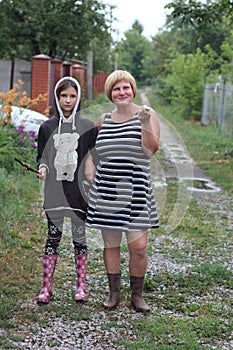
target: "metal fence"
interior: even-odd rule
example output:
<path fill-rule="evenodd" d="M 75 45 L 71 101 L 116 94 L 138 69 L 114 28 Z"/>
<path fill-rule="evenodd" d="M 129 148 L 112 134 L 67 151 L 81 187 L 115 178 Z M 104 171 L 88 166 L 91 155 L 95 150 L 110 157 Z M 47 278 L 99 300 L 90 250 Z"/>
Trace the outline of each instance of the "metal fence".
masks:
<path fill-rule="evenodd" d="M 204 125 L 214 124 L 218 126 L 222 132 L 233 136 L 233 86 L 223 82 L 219 82 L 215 84 L 206 84 L 204 90 L 204 95 L 203 102 L 201 123 Z"/>

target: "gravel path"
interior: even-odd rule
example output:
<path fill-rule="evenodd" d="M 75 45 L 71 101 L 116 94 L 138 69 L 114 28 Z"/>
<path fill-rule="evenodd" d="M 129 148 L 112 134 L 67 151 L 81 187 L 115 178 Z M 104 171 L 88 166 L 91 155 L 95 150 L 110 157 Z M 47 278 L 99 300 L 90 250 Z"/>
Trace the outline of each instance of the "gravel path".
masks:
<path fill-rule="evenodd" d="M 124 295 L 117 312 L 107 313 L 97 306 L 97 311 L 91 311 L 91 319 L 73 320 L 66 320 L 62 315 L 54 318 L 52 313 L 49 320 L 49 327 L 36 323 L 28 329 L 26 325 L 21 325 L 17 331 L 17 336 L 26 334 L 24 341 L 15 341 L 12 348 L 21 347 L 21 349 L 66 350 L 90 350 L 115 349 L 122 350 L 126 348 L 117 346 L 118 340 L 124 338 L 133 342 L 136 337 L 130 323 L 132 319 L 140 320 L 144 316 L 130 309 L 128 303 L 128 296 Z M 205 177 L 202 171 L 196 166 L 190 157 L 185 146 L 174 129 L 161 116 L 162 142 L 162 147 L 170 165 L 166 171 L 158 168 L 152 179 L 154 186 L 166 186 L 166 178 L 180 178 Z M 228 218 L 226 230 L 233 229 L 233 216 L 232 212 L 233 200 L 220 190 L 206 192 L 190 191 L 185 189 L 185 203 L 176 209 L 166 229 L 168 234 L 180 221 L 179 212 L 185 215 L 185 210 L 192 196 L 196 198 L 200 206 L 208 207 L 211 214 L 210 219 L 213 214 L 216 218 L 221 217 L 220 212 L 225 214 Z M 160 252 L 161 241 L 168 239 L 166 235 L 155 238 L 153 245 L 153 253 L 148 262 L 148 270 L 151 275 L 164 271 L 175 274 L 188 271 L 192 267 L 188 264 L 178 264 Z M 102 290 L 104 299 L 106 292 L 107 281 L 103 268 L 101 268 L 98 275 L 89 273 L 86 281 L 89 288 L 89 301 L 86 307 L 91 308 L 95 303 L 100 306 L 99 293 L 96 297 L 95 290 Z M 88 245 L 95 248 L 90 250 L 90 261 L 98 258 L 102 264 L 102 256 L 100 252 L 102 242 L 99 232 L 88 230 Z M 70 276 L 74 271 L 73 263 L 70 263 L 63 271 L 64 284 L 67 289 L 59 292 L 59 297 L 53 303 L 55 309 L 67 302 L 65 294 L 71 287 Z M 127 253 L 123 253 L 123 270 L 122 283 L 127 285 Z M 27 308 L 33 312 L 37 312 L 38 308 L 34 300 L 30 300 L 25 304 L 20 305 L 21 309 Z M 216 347 L 226 350 L 233 349 L 233 341 L 216 345 Z M 184 243 L 177 238 L 169 237 L 171 244 L 176 244 L 181 248 Z M 63 248 L 61 260 L 69 255 L 72 261 L 72 252 Z M 152 313 L 148 315 L 148 319 L 153 318 L 157 311 L 156 305 L 152 306 Z M 68 233 L 64 238 L 64 246 L 69 246 L 70 237 Z M 143 104 L 149 104 L 145 94 L 141 94 Z M 160 315 L 164 315 L 170 311 L 161 309 Z M 228 268 L 233 269 L 232 259 L 230 259 Z M 224 225 L 220 220 L 216 221 L 220 225 Z M 158 286 L 158 290 L 164 288 L 164 286 Z M 157 205 L 163 206 L 163 201 Z M 180 316 L 172 314 L 174 318 Z M 183 185 L 181 191 L 183 196 Z M 233 297 L 231 290 L 229 294 Z M 214 294 L 209 297 L 214 298 Z M 69 228 L 69 222 L 66 227 Z"/>

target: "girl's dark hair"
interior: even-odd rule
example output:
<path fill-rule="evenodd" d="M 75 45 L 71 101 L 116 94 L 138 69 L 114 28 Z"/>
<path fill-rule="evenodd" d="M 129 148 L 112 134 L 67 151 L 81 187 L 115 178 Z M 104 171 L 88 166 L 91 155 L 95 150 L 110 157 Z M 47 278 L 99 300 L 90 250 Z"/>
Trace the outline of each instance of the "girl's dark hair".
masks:
<path fill-rule="evenodd" d="M 75 82 L 67 78 L 63 80 L 59 83 L 55 93 L 58 99 L 59 100 L 60 100 L 60 96 L 61 92 L 69 87 L 73 87 L 76 91 L 77 92 L 78 92 L 78 88 Z M 54 111 L 55 115 L 59 115 L 59 114 L 56 103 L 55 98 L 54 101 Z M 76 113 L 80 116 L 81 106 L 81 98 L 80 100 L 77 109 Z"/>
<path fill-rule="evenodd" d="M 61 91 L 62 91 L 67 88 L 69 87 L 73 87 L 76 91 L 78 91 L 77 89 L 77 85 L 72 80 L 66 79 L 68 80 L 63 80 L 58 86 L 57 91 L 56 89 L 56 94 L 59 100 L 60 96 Z"/>

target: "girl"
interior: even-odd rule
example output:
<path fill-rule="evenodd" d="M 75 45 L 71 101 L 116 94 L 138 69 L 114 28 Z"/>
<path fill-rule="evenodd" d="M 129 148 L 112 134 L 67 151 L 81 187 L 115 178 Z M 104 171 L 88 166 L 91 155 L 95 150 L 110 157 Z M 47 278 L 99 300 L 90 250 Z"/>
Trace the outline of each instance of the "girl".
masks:
<path fill-rule="evenodd" d="M 57 261 L 59 250 L 59 246 L 62 235 L 64 217 L 71 217 L 71 223 L 75 262 L 77 274 L 77 288 L 75 296 L 75 301 L 87 300 L 86 287 L 86 274 L 88 254 L 86 242 L 84 221 L 86 216 L 87 205 L 82 187 L 82 184 L 86 176 L 90 177 L 90 173 L 95 171 L 93 163 L 89 162 L 84 167 L 84 161 L 89 151 L 94 147 L 96 138 L 96 129 L 93 122 L 80 116 L 81 100 L 81 91 L 79 83 L 73 77 L 65 77 L 57 82 L 54 91 L 55 103 L 56 111 L 55 116 L 50 118 L 40 126 L 38 137 L 38 144 L 37 163 L 39 172 L 38 177 L 44 181 L 44 208 L 47 220 L 48 232 L 43 259 L 44 278 L 43 283 L 43 287 L 37 299 L 37 303 L 48 303 L 52 297 L 52 280 Z"/>

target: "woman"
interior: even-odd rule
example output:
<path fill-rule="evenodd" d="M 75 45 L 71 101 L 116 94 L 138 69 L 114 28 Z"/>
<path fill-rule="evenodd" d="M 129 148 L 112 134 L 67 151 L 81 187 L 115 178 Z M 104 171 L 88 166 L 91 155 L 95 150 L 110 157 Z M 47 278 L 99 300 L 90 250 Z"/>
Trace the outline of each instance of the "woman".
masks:
<path fill-rule="evenodd" d="M 154 110 L 146 106 L 142 108 L 133 102 L 136 92 L 136 82 L 132 75 L 125 71 L 117 70 L 109 75 L 105 83 L 105 91 L 108 98 L 115 104 L 115 108 L 112 112 L 101 115 L 97 123 L 98 134 L 96 142 L 96 149 L 99 159 L 96 174 L 89 195 L 89 203 L 86 222 L 87 226 L 101 230 L 104 243 L 104 261 L 108 278 L 110 293 L 104 304 L 105 308 L 112 309 L 118 305 L 120 297 L 120 246 L 123 232 L 126 233 L 128 247 L 130 255 L 129 265 L 131 293 L 131 303 L 137 311 L 146 312 L 151 310 L 144 300 L 142 294 L 147 264 L 147 246 L 148 232 L 150 228 L 159 226 L 154 199 L 150 182 L 150 159 L 157 150 L 159 146 L 160 128 L 158 119 Z"/>
<path fill-rule="evenodd" d="M 52 297 L 52 280 L 57 261 L 59 246 L 62 235 L 64 217 L 71 217 L 71 223 L 75 262 L 77 274 L 77 288 L 75 296 L 75 301 L 80 301 L 87 300 L 86 287 L 86 274 L 88 254 L 86 242 L 84 221 L 86 216 L 87 205 L 84 194 L 82 190 L 82 184 L 85 179 L 85 175 L 90 176 L 89 172 L 96 170 L 91 163 L 86 163 L 86 170 L 84 165 L 84 161 L 89 150 L 94 147 L 97 133 L 95 125 L 89 119 L 84 119 L 80 116 L 81 100 L 81 91 L 79 83 L 73 77 L 65 77 L 57 82 L 54 91 L 56 114 L 41 125 L 38 134 L 38 148 L 37 161 L 39 172 L 38 177 L 45 181 L 44 186 L 44 202 L 43 206 L 45 210 L 48 227 L 48 232 L 43 259 L 44 276 L 43 287 L 37 299 L 38 303 L 48 303 Z"/>

